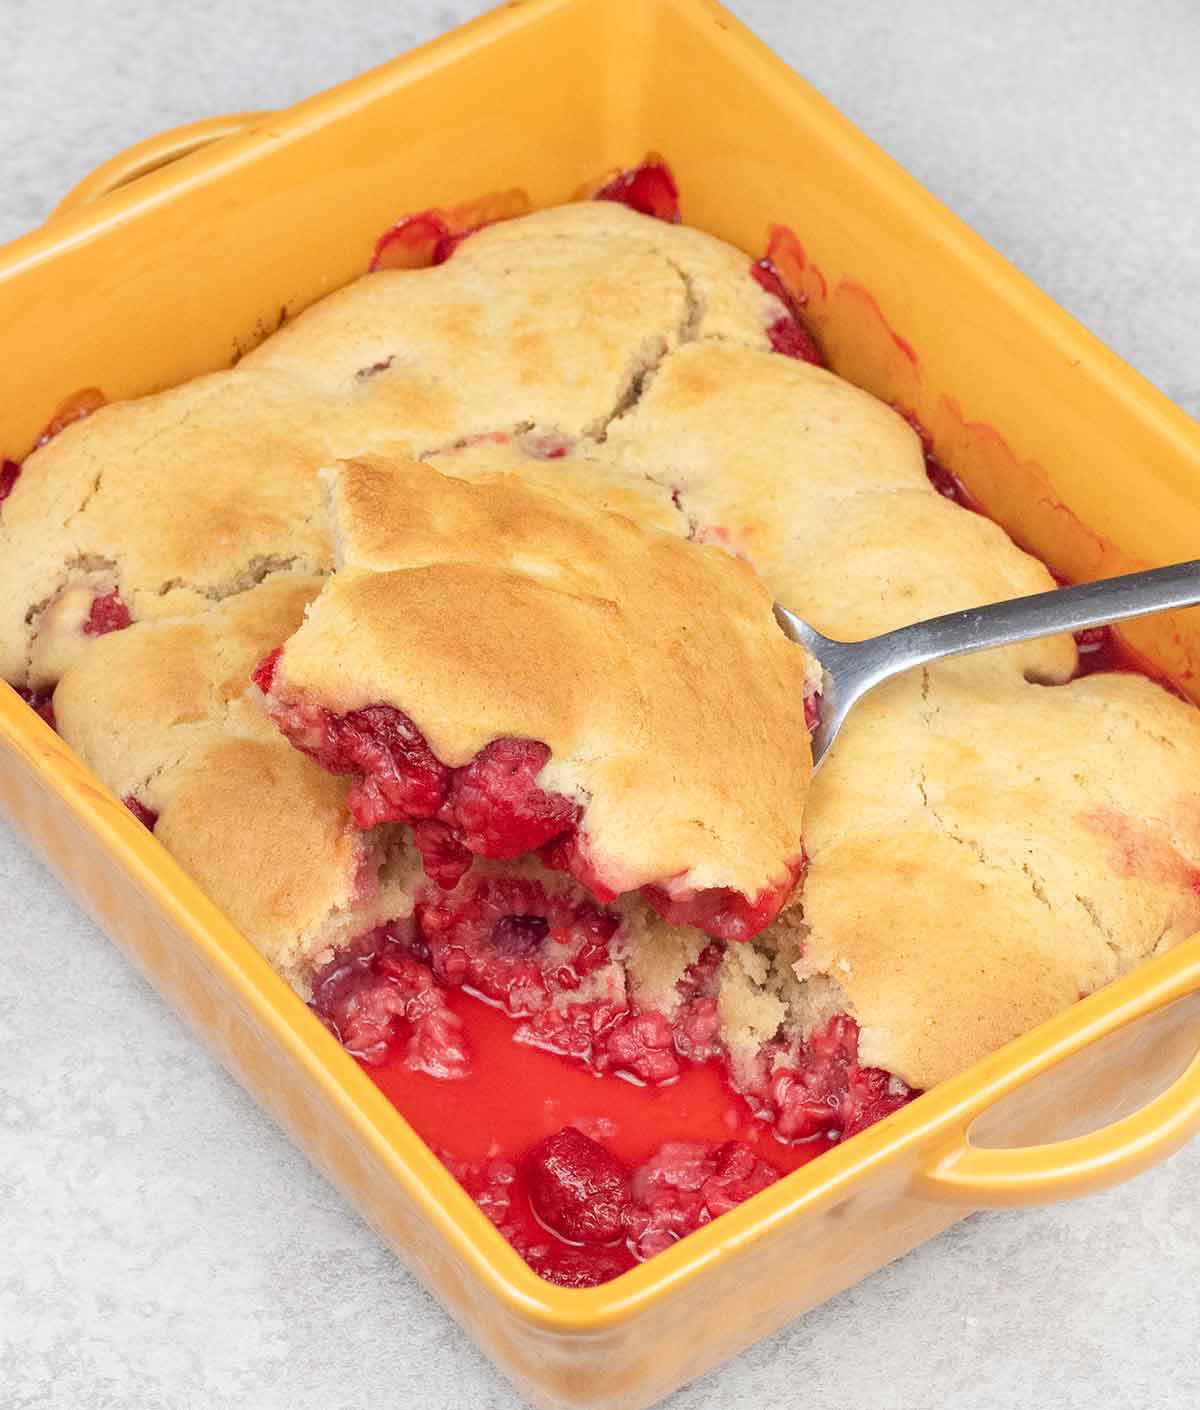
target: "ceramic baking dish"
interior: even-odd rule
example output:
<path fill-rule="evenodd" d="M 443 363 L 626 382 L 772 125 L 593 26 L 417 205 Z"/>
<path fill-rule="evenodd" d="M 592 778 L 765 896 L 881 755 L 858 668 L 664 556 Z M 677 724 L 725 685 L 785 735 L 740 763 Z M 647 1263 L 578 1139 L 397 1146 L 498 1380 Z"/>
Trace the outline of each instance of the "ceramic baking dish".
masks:
<path fill-rule="evenodd" d="M 670 157 L 689 221 L 759 253 L 775 220 L 795 228 L 807 253 L 791 263 L 835 368 L 883 397 L 913 408 L 933 433 L 938 451 L 990 512 L 1061 573 L 1075 578 L 1195 556 L 1200 532 L 1200 429 L 976 238 L 711 0 L 536 0 L 511 4 L 402 59 L 281 114 L 223 118 L 143 143 L 79 186 L 45 227 L 0 251 L 1 448 L 19 456 L 65 394 L 95 384 L 113 398 L 137 395 L 224 365 L 290 314 L 364 270 L 376 235 L 401 213 L 522 185 L 539 205 L 565 199 L 584 181 L 655 148 Z M 1167 1156 L 1200 1125 L 1200 936 L 1033 1031 L 614 1283 L 582 1292 L 552 1288 L 527 1268 L 350 1057 L 142 827 L 8 688 L 0 687 L 0 802 L 83 903 L 533 1403 L 637 1410 L 981 1206 L 1052 1201 L 1112 1184 Z M 1200 620 L 1186 614 L 1130 629 L 1135 646 L 1188 688 L 1200 656 Z"/>

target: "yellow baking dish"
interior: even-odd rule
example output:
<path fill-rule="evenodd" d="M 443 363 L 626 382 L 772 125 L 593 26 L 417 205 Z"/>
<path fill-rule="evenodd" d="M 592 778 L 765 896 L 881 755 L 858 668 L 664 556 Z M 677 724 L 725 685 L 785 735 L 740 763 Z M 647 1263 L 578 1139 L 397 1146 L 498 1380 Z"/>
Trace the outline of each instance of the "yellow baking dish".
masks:
<path fill-rule="evenodd" d="M 539 205 L 567 198 L 585 180 L 654 148 L 670 156 L 689 221 L 757 253 L 777 220 L 800 233 L 789 264 L 837 370 L 921 415 L 943 457 L 989 511 L 1061 573 L 1077 578 L 1195 555 L 1200 526 L 1200 429 L 952 217 L 711 0 L 530 0 L 509 4 L 431 45 L 279 115 L 241 115 L 167 134 L 117 158 L 72 193 L 45 227 L 0 251 L 0 324 L 4 329 L 0 448 L 20 455 L 66 392 L 97 384 L 111 397 L 134 396 L 227 364 L 287 315 L 364 270 L 375 236 L 402 212 L 523 185 Z M 1148 963 L 613 1283 L 586 1291 L 555 1289 L 528 1270 L 369 1079 L 136 820 L 7 688 L 0 688 L 0 802 L 86 906 L 534 1404 L 637 1410 L 980 1206 L 1057 1200 L 1119 1181 L 1164 1158 L 1200 1127 L 1200 936 Z M 1132 643 L 1187 688 L 1200 658 L 1200 622 L 1193 612 L 1131 628 Z"/>

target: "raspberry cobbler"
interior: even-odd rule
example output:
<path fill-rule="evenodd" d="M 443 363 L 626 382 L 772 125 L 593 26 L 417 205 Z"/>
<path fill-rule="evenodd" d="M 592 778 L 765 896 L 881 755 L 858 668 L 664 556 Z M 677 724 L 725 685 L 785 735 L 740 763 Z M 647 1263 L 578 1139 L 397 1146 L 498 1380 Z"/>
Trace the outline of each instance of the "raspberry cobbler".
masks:
<path fill-rule="evenodd" d="M 811 788 L 807 740 L 816 674 L 770 622 L 770 600 L 786 601 L 826 634 L 850 640 L 954 609 L 1049 588 L 1051 575 L 974 508 L 919 426 L 825 368 L 798 241 L 777 229 L 761 261 L 680 223 L 676 183 L 659 159 L 599 181 L 575 204 L 533 213 L 521 192 L 406 218 L 381 238 L 364 278 L 319 302 L 225 371 L 140 400 L 109 405 L 92 389 L 63 406 L 24 463 L 0 463 L 0 670 L 203 886 L 390 1095 L 532 1267 L 567 1287 L 611 1279 L 1200 925 L 1200 817 L 1177 781 L 1200 767 L 1197 713 L 1114 652 L 1111 637 L 1041 641 L 942 664 L 888 684 L 857 708 Z"/>
<path fill-rule="evenodd" d="M 664 918 L 727 940 L 748 940 L 774 920 L 802 869 L 801 817 L 811 769 L 804 702 L 816 683 L 816 665 L 781 636 L 769 595 L 744 563 L 723 552 L 502 473 L 461 480 L 416 461 L 353 461 L 326 470 L 338 566 L 297 633 L 255 672 L 270 714 L 290 741 L 330 771 L 354 777 L 348 804 L 359 827 L 405 822 L 432 881 L 452 891 L 475 858 L 511 859 L 534 853 L 549 867 L 565 871 L 602 904 L 636 891 Z"/>

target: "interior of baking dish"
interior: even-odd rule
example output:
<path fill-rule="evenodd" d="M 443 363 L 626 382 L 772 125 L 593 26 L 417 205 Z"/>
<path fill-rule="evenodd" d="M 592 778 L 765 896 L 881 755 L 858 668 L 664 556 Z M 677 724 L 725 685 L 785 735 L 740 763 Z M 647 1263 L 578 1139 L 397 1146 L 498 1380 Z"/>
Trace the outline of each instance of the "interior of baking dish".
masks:
<path fill-rule="evenodd" d="M 281 116 L 253 121 L 246 132 L 55 222 L 8 251 L 0 305 L 22 335 L 0 424 L 5 448 L 26 449 L 69 390 L 100 385 L 111 398 L 138 395 L 229 363 L 317 297 L 362 272 L 381 232 L 408 210 L 451 210 L 481 193 L 523 187 L 537 206 L 568 198 L 584 183 L 654 148 L 668 153 L 689 221 L 771 261 L 836 370 L 911 414 L 926 432 L 931 466 L 950 467 L 968 495 L 1064 577 L 1080 579 L 1188 556 L 1200 510 L 1193 472 L 1200 461 L 1193 425 L 1009 269 L 743 35 L 725 50 L 729 22 L 714 6 L 661 4 L 622 16 L 599 4 L 524 7 Z M 724 1249 L 727 1262 L 805 1206 L 815 1212 L 830 1189 L 890 1160 L 900 1184 L 990 1099 L 1189 987 L 1184 948 L 1018 1044 L 971 1079 L 948 1084 L 816 1165 L 623 1281 L 621 1294 L 558 1294 L 529 1279 L 344 1056 L 148 840 L 10 700 L 3 719 L 16 755 L 91 839 L 86 846 L 135 880 L 121 908 L 98 906 L 110 927 L 136 934 L 129 897 L 149 897 L 238 993 L 262 1044 L 287 1050 L 293 1090 L 276 1100 L 288 1125 L 312 1133 L 317 1087 L 356 1137 L 325 1138 L 323 1158 L 452 1304 L 462 1303 L 462 1267 L 541 1324 L 611 1326 L 685 1276 L 697 1279 Z M 1157 1059 L 1136 1042 L 1120 1057 L 1129 1086 L 1117 1102 L 1080 1078 L 1093 1102 L 1065 1127 L 1059 1100 L 1028 1103 L 999 1134 L 1030 1140 L 1087 1129 L 1144 1101 L 1187 1057 L 1187 1025 L 1175 1018 Z M 1192 690 L 1196 627 L 1186 614 L 1131 627 L 1129 645 L 1185 690 Z M 172 996 L 233 1045 L 232 1061 L 260 1091 L 269 1063 L 239 1029 L 185 982 Z M 372 1184 L 380 1162 L 407 1189 L 405 1222 Z M 454 1252 L 450 1259 L 411 1232 L 413 1206 Z M 1125 512 L 1128 464 L 1147 467 L 1136 517 Z M 575 115 L 569 130 L 546 136 L 544 114 L 560 104 Z M 695 1348 L 672 1362 L 675 1380 L 709 1358 Z M 797 1304 L 779 1293 L 779 1272 L 763 1283 L 776 1294 L 769 1322 Z M 844 1278 L 824 1273 L 803 1290 L 809 1304 Z M 899 1212 L 875 1262 L 904 1243 Z M 162 978 L 164 949 L 148 944 L 140 958 Z M 83 867 L 75 882 L 94 898 L 96 872 Z M 396 161 L 395 131 L 405 131 L 403 163 Z M 957 1198 L 989 1198 L 980 1182 Z M 598 46 L 614 57 L 599 67 L 591 59 Z M 780 140 L 802 126 L 804 142 Z M 549 45 L 561 62 L 540 62 Z M 1055 389 L 1033 400 L 1029 386 Z M 1169 1135 L 1182 1138 L 1185 1112 Z"/>

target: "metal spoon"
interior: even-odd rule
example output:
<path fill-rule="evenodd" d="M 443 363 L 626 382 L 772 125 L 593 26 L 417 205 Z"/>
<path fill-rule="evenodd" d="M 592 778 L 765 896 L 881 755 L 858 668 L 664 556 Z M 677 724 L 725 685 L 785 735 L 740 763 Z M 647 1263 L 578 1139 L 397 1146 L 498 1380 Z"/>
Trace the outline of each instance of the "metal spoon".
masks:
<path fill-rule="evenodd" d="M 789 609 L 776 604 L 775 615 L 786 635 L 805 646 L 821 665 L 825 676 L 819 701 L 820 723 L 811 736 L 814 770 L 827 753 L 850 710 L 865 693 L 895 675 L 941 659 L 1160 612 L 1200 604 L 1200 559 L 1188 562 L 954 612 L 858 642 L 838 642 L 820 634 Z"/>

